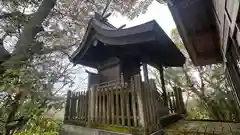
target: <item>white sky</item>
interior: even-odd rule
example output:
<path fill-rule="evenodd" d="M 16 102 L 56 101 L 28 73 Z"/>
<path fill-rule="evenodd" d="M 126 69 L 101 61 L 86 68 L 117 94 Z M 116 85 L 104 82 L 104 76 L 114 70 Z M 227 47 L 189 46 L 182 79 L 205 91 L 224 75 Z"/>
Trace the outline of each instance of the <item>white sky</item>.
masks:
<path fill-rule="evenodd" d="M 129 20 L 125 17 L 121 16 L 120 14 L 109 17 L 109 22 L 113 24 L 114 26 L 119 27 L 124 24 L 128 25 L 125 27 L 129 27 L 141 24 L 152 20 L 156 20 L 157 22 L 168 35 L 170 35 L 172 29 L 176 27 L 176 26 L 173 19 L 171 14 L 167 6 L 168 5 L 161 4 L 154 0 L 152 4 L 148 7 L 148 9 L 146 13 L 141 15 L 133 20 Z"/>

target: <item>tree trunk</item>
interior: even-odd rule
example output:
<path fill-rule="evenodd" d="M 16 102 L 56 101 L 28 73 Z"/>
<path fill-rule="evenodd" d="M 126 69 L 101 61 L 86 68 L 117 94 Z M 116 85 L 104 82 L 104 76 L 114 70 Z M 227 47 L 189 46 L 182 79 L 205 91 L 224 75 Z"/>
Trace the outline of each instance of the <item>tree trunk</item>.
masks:
<path fill-rule="evenodd" d="M 17 62 L 18 64 L 22 61 L 24 61 L 28 59 L 33 54 L 29 53 L 31 52 L 31 46 L 35 37 L 39 31 L 43 22 L 50 12 L 56 3 L 56 0 L 43 0 L 43 1 L 36 13 L 34 13 L 32 18 L 29 21 L 24 27 L 24 29 L 17 43 L 16 44 L 15 49 L 13 53 L 13 55 L 9 60 L 4 63 L 4 67 L 5 65 L 7 69 L 11 67 L 16 66 Z"/>
<path fill-rule="evenodd" d="M 5 69 L 10 68 L 17 67 L 15 66 L 19 67 L 21 62 L 26 60 L 31 57 L 32 54 L 31 51 L 32 44 L 34 40 L 34 38 L 37 34 L 39 32 L 39 28 L 40 28 L 43 22 L 50 12 L 56 3 L 56 0 L 43 0 L 43 1 L 36 13 L 34 13 L 32 18 L 29 21 L 24 27 L 23 31 L 15 47 L 15 49 L 11 58 L 2 64 L 5 66 Z M 13 104 L 12 108 L 13 107 L 12 113 L 10 113 L 7 119 L 6 123 L 3 128 L 4 128 L 3 135 L 10 135 L 12 128 L 11 129 L 8 125 L 9 122 L 13 120 L 14 117 L 18 107 L 15 107 Z M 27 122 L 23 123 L 26 124 L 26 123 Z"/>

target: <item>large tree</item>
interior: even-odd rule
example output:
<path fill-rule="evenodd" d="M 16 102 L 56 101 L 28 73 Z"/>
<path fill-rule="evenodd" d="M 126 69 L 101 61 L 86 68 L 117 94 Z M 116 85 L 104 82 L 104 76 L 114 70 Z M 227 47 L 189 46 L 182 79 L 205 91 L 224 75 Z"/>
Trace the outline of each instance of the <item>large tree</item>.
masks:
<path fill-rule="evenodd" d="M 62 100 L 57 97 L 64 96 L 59 92 L 71 87 L 74 81 L 74 74 L 77 69 L 69 62 L 68 57 L 81 41 L 88 21 L 92 12 L 105 13 L 104 15 L 110 12 L 119 12 L 127 16 L 131 19 L 146 11 L 147 6 L 153 1 L 151 0 L 97 0 L 99 1 L 91 0 L 5 0 L 0 2 L 0 88 L 1 97 L 0 112 L 0 124 L 3 125 L 5 135 L 13 134 L 17 130 L 23 127 L 28 121 L 36 116 L 41 115 L 47 108 L 61 106 Z"/>

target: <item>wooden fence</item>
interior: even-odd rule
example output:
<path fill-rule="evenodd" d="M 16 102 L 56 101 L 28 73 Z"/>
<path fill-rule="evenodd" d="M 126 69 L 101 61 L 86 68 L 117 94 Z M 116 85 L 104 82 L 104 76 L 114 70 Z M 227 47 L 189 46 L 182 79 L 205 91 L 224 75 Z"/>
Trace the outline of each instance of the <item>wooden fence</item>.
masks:
<path fill-rule="evenodd" d="M 118 125 L 125 126 L 129 127 L 138 126 L 139 116 L 138 112 L 138 108 L 136 100 L 136 94 L 134 90 L 135 89 L 132 89 L 130 85 L 124 85 L 116 84 L 118 85 L 113 85 L 107 86 L 109 87 L 103 86 L 97 87 L 92 91 L 94 96 L 92 97 L 91 98 L 95 107 L 94 111 L 93 116 L 91 119 L 94 123 L 112 125 Z"/>
<path fill-rule="evenodd" d="M 68 91 L 66 104 L 65 111 L 65 122 L 75 121 L 76 122 L 80 124 L 86 124 L 86 123 L 88 120 L 88 95 L 87 91 L 75 92 Z"/>
<path fill-rule="evenodd" d="M 65 114 L 65 123 L 77 124 L 84 125 L 108 125 L 124 127 L 136 129 L 142 129 L 146 132 L 151 133 L 158 130 L 160 127 L 160 118 L 165 115 L 169 114 L 168 107 L 164 106 L 163 101 L 160 94 L 159 94 L 155 85 L 154 80 L 149 80 L 149 82 L 141 82 L 140 76 L 134 76 L 129 84 L 117 83 L 115 81 L 115 84 L 107 83 L 104 85 L 96 85 L 87 91 L 79 92 L 68 92 Z M 180 93 L 181 89 L 175 89 L 173 93 L 168 93 L 169 108 L 171 113 L 181 113 L 186 109 L 183 109 L 183 101 Z"/>
<path fill-rule="evenodd" d="M 181 88 L 179 88 L 175 87 L 173 92 L 168 92 L 167 96 L 168 102 L 168 106 L 170 114 L 171 113 L 175 113 L 182 114 L 186 113 L 186 109 L 185 108 L 183 99 L 182 92 Z"/>

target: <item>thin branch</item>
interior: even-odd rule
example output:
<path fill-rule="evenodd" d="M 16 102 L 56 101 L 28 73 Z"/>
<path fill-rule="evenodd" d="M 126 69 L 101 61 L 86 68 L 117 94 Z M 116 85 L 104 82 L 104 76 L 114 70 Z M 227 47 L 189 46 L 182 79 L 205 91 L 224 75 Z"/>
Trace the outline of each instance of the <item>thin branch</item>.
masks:
<path fill-rule="evenodd" d="M 101 15 L 104 16 L 112 1 L 113 0 L 107 0 L 107 2 Z"/>

